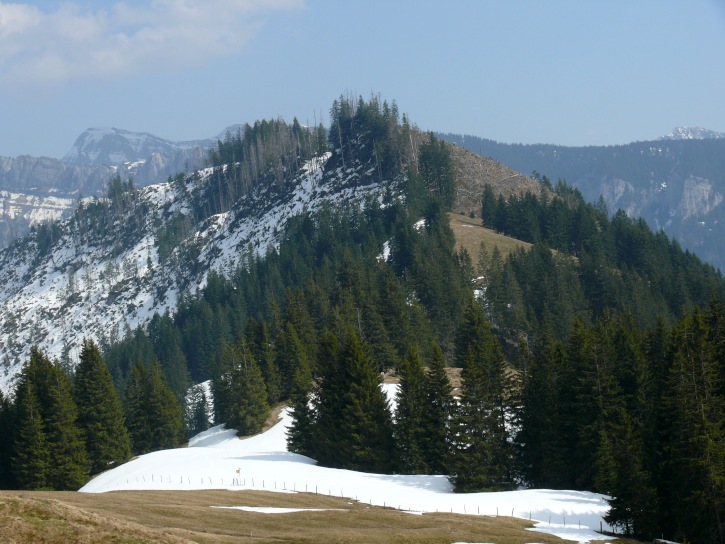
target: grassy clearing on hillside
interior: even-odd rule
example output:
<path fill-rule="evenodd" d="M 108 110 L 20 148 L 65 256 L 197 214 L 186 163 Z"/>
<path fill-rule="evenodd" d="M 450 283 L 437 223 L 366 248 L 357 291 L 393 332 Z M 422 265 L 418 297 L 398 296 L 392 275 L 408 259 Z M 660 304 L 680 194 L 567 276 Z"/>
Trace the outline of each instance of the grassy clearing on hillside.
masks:
<path fill-rule="evenodd" d="M 480 218 L 470 218 L 470 216 L 453 213 L 449 213 L 450 225 L 456 240 L 456 249 L 465 248 L 470 255 L 474 266 L 477 268 L 478 257 L 480 246 L 482 242 L 486 245 L 489 255 L 493 252 L 494 247 L 498 247 L 504 259 L 512 252 L 519 247 L 526 249 L 530 248 L 531 244 L 499 234 L 492 230 L 482 226 Z"/>
<path fill-rule="evenodd" d="M 137 522 L 116 519 L 113 512 L 100 510 L 95 512 L 70 504 L 69 501 L 58 501 L 60 493 L 24 494 L 20 496 L 8 492 L 0 494 L 0 542 L 7 544 L 77 543 L 82 544 L 109 543 L 118 544 L 165 543 L 182 543 L 188 541 L 144 526 L 143 521 Z"/>
<path fill-rule="evenodd" d="M 532 525 L 524 520 L 508 517 L 471 516 L 443 513 L 418 515 L 362 504 L 342 498 L 302 493 L 293 494 L 252 491 L 209 491 L 177 492 L 146 491 L 91 494 L 68 492 L 3 492 L 0 496 L 0 541 L 21 544 L 41 542 L 119 543 L 194 542 L 202 544 L 242 542 L 267 543 L 421 543 L 449 544 L 456 541 L 522 544 L 533 541 L 552 544 L 565 542 L 553 536 L 525 531 Z M 252 506 L 336 509 L 335 510 L 272 514 L 213 508 L 211 506 Z"/>

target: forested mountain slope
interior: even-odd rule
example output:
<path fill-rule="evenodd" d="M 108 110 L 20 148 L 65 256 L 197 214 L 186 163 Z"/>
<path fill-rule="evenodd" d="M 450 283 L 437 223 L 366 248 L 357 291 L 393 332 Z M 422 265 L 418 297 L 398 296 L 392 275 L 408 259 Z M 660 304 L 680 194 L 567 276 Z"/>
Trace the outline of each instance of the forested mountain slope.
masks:
<path fill-rule="evenodd" d="M 639 536 L 663 535 L 702 542 L 723 540 L 723 337 L 725 282 L 719 272 L 646 223 L 586 202 L 579 191 L 562 183 L 535 182 L 456 149 L 431 135 L 419 134 L 394 103 L 342 97 L 332 104 L 330 129 L 263 120 L 220 142 L 209 156 L 210 168 L 139 190 L 117 177 L 104 198 L 81 205 L 69 221 L 45 225 L 0 254 L 5 388 L 20 371 L 14 399 L 0 399 L 0 423 L 15 439 L 0 446 L 0 480 L 16 486 L 68 488 L 87 477 L 91 447 L 57 472 L 69 441 L 81 452 L 79 421 L 92 412 L 75 376 L 75 406 L 68 400 L 77 347 L 85 336 L 94 338 L 101 347 L 106 391 L 120 391 L 132 453 L 140 453 L 180 443 L 179 403 L 191 384 L 210 380 L 210 389 L 194 389 L 186 422 L 191 433 L 207 428 L 206 394 L 214 395 L 214 420 L 247 435 L 260 431 L 272 404 L 289 402 L 294 420 L 288 447 L 327 466 L 388 473 L 446 474 L 457 491 L 503 490 L 520 485 L 590 489 L 612 495 L 609 522 Z M 448 212 L 459 205 L 492 230 L 530 243 L 506 250 L 480 245 L 477 255 L 457 250 Z M 379 386 L 381 373 L 395 370 L 401 375 L 395 418 Z M 460 366 L 461 385 L 454 400 L 445 368 Z M 82 363 L 102 357 L 93 344 L 83 344 Z M 469 204 L 459 204 L 462 186 Z M 43 352 L 62 359 L 55 364 Z"/>
<path fill-rule="evenodd" d="M 49 354 L 70 364 L 83 337 L 93 338 L 103 344 L 117 340 L 156 314 L 175 310 L 180 299 L 203 288 L 211 271 L 227 277 L 238 267 L 276 245 L 289 219 L 304 212 L 315 214 L 324 207 L 334 203 L 359 208 L 372 201 L 391 203 L 405 196 L 405 182 L 420 169 L 430 168 L 436 152 L 424 153 L 419 166 L 418 154 L 427 137 L 395 118 L 388 108 L 385 121 L 381 103 L 369 106 L 378 109 L 379 122 L 367 119 L 338 131 L 337 139 L 348 138 L 338 148 L 328 152 L 328 134 L 321 127 L 303 128 L 296 122 L 263 121 L 225 138 L 208 158 L 214 166 L 139 189 L 119 176 L 113 178 L 104 197 L 81 201 L 69 220 L 44 222 L 0 254 L 0 298 L 2 302 L 0 351 L 2 388 L 7 391 L 32 345 L 38 345 Z M 478 185 L 499 180 L 486 175 L 492 162 L 469 154 L 466 167 L 479 164 Z M 389 141 L 375 143 L 374 137 L 387 136 L 395 126 L 395 146 Z M 536 189 L 537 184 L 529 179 L 527 187 Z M 505 182 L 496 186 L 510 192 Z"/>
<path fill-rule="evenodd" d="M 516 170 L 529 174 L 535 171 L 553 180 L 561 179 L 580 190 L 587 201 L 596 203 L 601 195 L 611 214 L 622 208 L 631 218 L 643 217 L 653 230 L 663 229 L 668 235 L 677 239 L 682 246 L 695 252 L 703 259 L 725 271 L 725 254 L 722 243 L 725 233 L 725 139 L 713 137 L 702 139 L 664 139 L 611 146 L 571 147 L 540 144 L 504 144 L 474 136 L 450 134 L 438 134 L 445 140 L 484 156 L 491 157 Z"/>

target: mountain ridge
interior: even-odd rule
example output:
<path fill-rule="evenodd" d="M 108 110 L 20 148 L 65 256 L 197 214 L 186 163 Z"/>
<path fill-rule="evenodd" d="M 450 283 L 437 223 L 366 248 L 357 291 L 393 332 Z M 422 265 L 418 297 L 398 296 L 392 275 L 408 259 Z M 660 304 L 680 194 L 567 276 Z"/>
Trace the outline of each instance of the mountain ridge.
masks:
<path fill-rule="evenodd" d="M 548 144 L 505 144 L 470 135 L 438 134 L 443 139 L 480 155 L 490 157 L 520 172 L 536 172 L 550 180 L 562 179 L 579 190 L 587 201 L 596 203 L 601 196 L 611 214 L 622 208 L 630 217 L 641 217 L 655 230 L 662 229 L 667 235 L 676 238 L 681 245 L 722 270 L 725 270 L 725 255 L 722 251 L 721 242 L 725 234 L 725 138 L 654 140 L 615 146 L 568 147 Z"/>
<path fill-rule="evenodd" d="M 286 172 L 290 179 L 279 185 L 273 178 L 238 198 L 230 208 L 214 209 L 196 224 L 192 211 L 207 206 L 208 190 L 212 183 L 222 183 L 234 165 L 213 166 L 137 189 L 117 177 L 104 198 L 86 198 L 77 203 L 73 215 L 63 221 L 44 224 L 0 252 L 0 324 L 0 388 L 8 392 L 31 345 L 37 345 L 51 356 L 65 361 L 75 355 L 82 336 L 99 341 L 122 337 L 127 331 L 147 322 L 154 313 L 173 311 L 178 300 L 201 289 L 212 271 L 228 275 L 239 265 L 250 248 L 258 255 L 275 245 L 287 219 L 300 213 L 317 211 L 328 202 L 360 206 L 369 199 L 402 198 L 402 177 L 382 177 L 374 156 L 361 149 L 347 151 L 353 162 L 343 159 L 340 150 L 319 154 L 302 163 L 296 172 Z M 486 163 L 477 170 L 499 177 L 478 179 L 479 189 L 486 183 L 497 183 L 503 192 L 523 190 L 500 181 L 509 171 L 487 159 L 458 150 L 471 164 Z M 536 190 L 539 184 L 526 176 L 528 190 Z M 418 134 L 412 141 L 423 141 L 426 136 Z"/>

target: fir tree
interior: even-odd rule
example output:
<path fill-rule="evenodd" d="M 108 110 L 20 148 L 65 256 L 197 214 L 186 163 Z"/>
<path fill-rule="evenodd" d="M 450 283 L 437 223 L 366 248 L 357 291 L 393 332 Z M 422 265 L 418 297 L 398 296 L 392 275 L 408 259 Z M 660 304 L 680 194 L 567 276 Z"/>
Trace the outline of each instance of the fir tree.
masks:
<path fill-rule="evenodd" d="M 335 342 L 324 341 L 321 356 L 330 353 L 336 354 L 335 361 L 325 363 L 317 404 L 319 422 L 316 439 L 319 444 L 317 459 L 320 465 L 371 472 L 385 472 L 391 469 L 393 448 L 392 425 L 388 402 L 380 388 L 380 377 L 357 331 L 348 325 L 342 344 L 338 350 Z"/>
<path fill-rule="evenodd" d="M 478 491 L 486 489 L 504 489 L 512 486 L 512 453 L 505 424 L 506 411 L 505 400 L 505 363 L 501 349 L 490 328 L 479 305 L 471 298 L 466 306 L 456 339 L 456 359 L 463 368 L 460 401 L 454 420 L 452 436 L 452 453 L 450 463 L 450 478 L 457 491 Z"/>
<path fill-rule="evenodd" d="M 154 363 L 146 375 L 146 381 L 144 389 L 144 404 L 146 408 L 148 425 L 151 431 L 149 438 L 149 451 L 154 451 L 177 447 L 183 442 L 187 434 L 182 409 L 177 398 L 162 377 L 160 363 Z"/>
<path fill-rule="evenodd" d="M 642 537 L 649 537 L 656 534 L 656 493 L 651 481 L 651 476 L 643 465 L 643 446 L 641 438 L 625 409 L 619 409 L 608 436 L 602 443 L 599 454 L 607 457 L 607 464 L 612 470 L 607 476 L 606 491 L 613 498 L 608 501 L 611 507 L 604 519 L 611 525 L 620 527 L 626 535 L 634 535 Z"/>
<path fill-rule="evenodd" d="M 194 436 L 201 432 L 206 431 L 209 427 L 209 416 L 207 408 L 208 402 L 208 398 L 201 383 L 191 387 L 186 399 L 186 410 L 185 419 L 188 430 L 189 437 Z"/>
<path fill-rule="evenodd" d="M 7 397 L 6 398 L 0 390 L 0 436 L 5 437 L 0 443 L 0 489 L 9 489 L 14 487 L 15 483 L 13 478 L 11 465 L 14 452 L 14 442 L 15 414 L 13 405 Z"/>
<path fill-rule="evenodd" d="M 267 400 L 267 394 L 261 370 L 255 361 L 247 344 L 244 340 L 236 347 L 227 346 L 224 352 L 223 364 L 224 370 L 220 377 L 213 382 L 216 412 L 215 420 L 224 423 L 226 427 L 236 429 L 239 435 L 247 435 L 257 433 L 261 430 L 270 410 Z"/>
<path fill-rule="evenodd" d="M 689 541 L 706 541 L 721 542 L 725 541 L 725 445 L 725 399 L 717 392 L 722 386 L 720 381 L 722 361 L 716 359 L 714 346 L 708 341 L 711 334 L 703 312 L 696 308 L 676 329 L 673 342 L 675 351 L 670 378 L 669 412 L 673 422 L 670 451 L 667 461 L 670 466 L 669 474 L 675 478 L 669 485 L 669 493 L 676 498 L 681 507 L 672 513 L 679 525 L 679 537 Z"/>
<path fill-rule="evenodd" d="M 42 486 L 60 490 L 76 489 L 86 482 L 89 469 L 89 463 L 80 431 L 76 424 L 77 408 L 71 396 L 71 388 L 68 378 L 58 364 L 51 361 L 34 346 L 29 360 L 24 365 L 16 391 L 16 404 L 18 408 L 18 432 L 15 450 L 16 454 L 14 472 L 20 484 L 36 488 Z M 43 472 L 29 456 L 38 454 L 41 466 L 47 458 L 48 468 Z M 28 479 L 29 468 L 23 464 L 29 463 L 32 470 L 38 469 L 39 476 L 34 483 Z M 43 432 L 38 433 L 38 425 Z"/>
<path fill-rule="evenodd" d="M 90 468 L 90 463 L 80 428 L 76 425 L 78 414 L 77 408 L 72 398 L 71 385 L 68 378 L 58 364 L 52 366 L 54 370 L 53 382 L 50 393 L 51 402 L 49 412 L 45 418 L 46 426 L 46 435 L 50 450 L 51 466 L 49 472 L 49 482 L 55 490 L 76 490 L 87 481 Z"/>
<path fill-rule="evenodd" d="M 430 473 L 435 474 L 447 474 L 447 461 L 450 455 L 450 424 L 452 415 L 454 411 L 454 402 L 452 394 L 452 387 L 446 373 L 446 362 L 442 351 L 438 343 L 433 343 L 431 360 L 424 381 L 425 397 L 424 408 L 422 412 L 422 421 L 424 432 L 421 448 L 424 461 Z"/>
<path fill-rule="evenodd" d="M 14 454 L 12 461 L 12 471 L 16 482 L 23 489 L 43 489 L 49 487 L 50 453 L 45 433 L 40 407 L 33 384 L 30 382 L 23 385 L 22 394 L 16 397 L 16 416 Z"/>
<path fill-rule="evenodd" d="M 267 392 L 269 405 L 275 405 L 281 398 L 281 378 L 275 359 L 274 346 L 268 324 L 264 321 L 259 322 L 251 318 L 247 321 L 246 337 L 255 359 L 258 363 L 263 375 Z"/>
<path fill-rule="evenodd" d="M 562 478 L 568 466 L 569 436 L 565 433 L 567 426 L 564 420 L 562 391 L 567 387 L 565 371 L 565 357 L 563 345 L 555 339 L 551 329 L 546 326 L 533 356 L 529 359 L 523 381 L 523 395 L 522 428 L 518 440 L 524 444 L 522 453 L 526 480 L 531 485 L 539 487 L 566 487 L 567 483 Z"/>
<path fill-rule="evenodd" d="M 316 414 L 311 405 L 310 394 L 311 384 L 308 376 L 302 372 L 298 372 L 292 389 L 290 401 L 291 414 L 293 422 L 289 429 L 287 436 L 287 442 L 289 451 L 315 458 L 316 453 L 315 443 L 316 429 Z"/>
<path fill-rule="evenodd" d="M 398 462 L 398 468 L 402 473 L 411 474 L 426 473 L 428 468 L 424 458 L 423 449 L 427 430 L 424 425 L 424 411 L 422 407 L 426 406 L 426 399 L 425 376 L 420 356 L 417 349 L 411 347 L 399 366 L 400 381 L 396 401 L 397 406 L 395 414 L 394 436 L 397 448 Z"/>
<path fill-rule="evenodd" d="M 75 376 L 73 394 L 79 413 L 78 424 L 85 438 L 86 447 L 91 463 L 91 474 L 96 474 L 130 459 L 130 439 L 125 425 L 122 406 L 112 382 L 111 374 L 103 362 L 98 348 L 92 340 L 84 340 Z"/>
<path fill-rule="evenodd" d="M 125 390 L 123 406 L 126 426 L 131 440 L 132 450 L 135 454 L 145 453 L 151 450 L 151 429 L 147 407 L 146 383 L 148 371 L 142 362 L 138 360 L 132 371 Z"/>

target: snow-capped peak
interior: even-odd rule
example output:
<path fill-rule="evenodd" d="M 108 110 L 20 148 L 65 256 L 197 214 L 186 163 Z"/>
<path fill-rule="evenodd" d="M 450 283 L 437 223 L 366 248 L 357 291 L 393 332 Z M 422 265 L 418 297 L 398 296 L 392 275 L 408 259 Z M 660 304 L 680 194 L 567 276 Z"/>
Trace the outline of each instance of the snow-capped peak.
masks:
<path fill-rule="evenodd" d="M 662 140 L 693 140 L 716 139 L 725 138 L 725 133 L 714 131 L 700 127 L 690 127 L 685 126 L 681 127 L 677 127 L 670 133 L 657 139 Z"/>
<path fill-rule="evenodd" d="M 134 132 L 112 127 L 88 128 L 78 137 L 70 150 L 63 158 L 64 162 L 80 166 L 116 166 L 146 159 L 156 153 L 171 155 L 176 152 L 195 147 L 202 147 L 211 145 L 211 140 L 204 140 L 185 142 L 176 142 L 164 139 L 146 132 Z"/>

